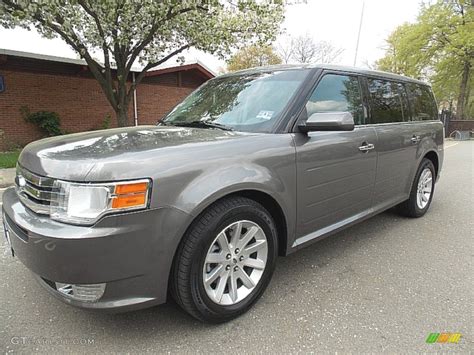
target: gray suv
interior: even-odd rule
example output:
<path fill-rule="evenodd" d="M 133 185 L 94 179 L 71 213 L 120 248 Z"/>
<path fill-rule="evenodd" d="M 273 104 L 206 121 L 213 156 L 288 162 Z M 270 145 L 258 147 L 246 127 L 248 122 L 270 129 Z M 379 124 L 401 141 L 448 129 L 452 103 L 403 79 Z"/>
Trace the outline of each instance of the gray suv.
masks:
<path fill-rule="evenodd" d="M 156 126 L 140 126 L 74 134 L 40 140 L 25 147 L 19 159 L 15 187 L 4 191 L 3 200 L 5 234 L 13 252 L 48 291 L 68 304 L 91 309 L 112 310 L 130 310 L 163 303 L 170 294 L 185 311 L 203 321 L 222 322 L 242 314 L 261 296 L 270 281 L 277 259 L 394 206 L 407 217 L 421 217 L 428 210 L 443 161 L 443 125 L 438 119 L 436 103 L 429 86 L 420 81 L 387 73 L 332 66 L 276 66 L 249 70 L 221 76 L 207 82 L 178 105 Z"/>

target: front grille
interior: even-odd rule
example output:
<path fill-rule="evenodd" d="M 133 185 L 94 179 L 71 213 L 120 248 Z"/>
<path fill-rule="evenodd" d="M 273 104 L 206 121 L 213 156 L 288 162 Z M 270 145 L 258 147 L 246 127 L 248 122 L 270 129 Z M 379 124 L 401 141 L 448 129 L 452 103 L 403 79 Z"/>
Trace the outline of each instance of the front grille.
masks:
<path fill-rule="evenodd" d="M 58 192 L 54 185 L 54 179 L 37 175 L 27 170 L 20 166 L 18 166 L 15 180 L 16 190 L 21 202 L 28 208 L 34 212 L 39 214 L 46 215 L 50 215 L 50 209 L 51 201 L 57 197 Z"/>

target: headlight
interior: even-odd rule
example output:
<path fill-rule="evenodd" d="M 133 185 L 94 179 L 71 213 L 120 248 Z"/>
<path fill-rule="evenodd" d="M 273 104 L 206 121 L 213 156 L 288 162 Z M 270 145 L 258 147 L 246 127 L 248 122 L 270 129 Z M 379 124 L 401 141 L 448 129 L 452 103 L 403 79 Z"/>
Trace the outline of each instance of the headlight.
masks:
<path fill-rule="evenodd" d="M 58 180 L 54 182 L 54 187 L 51 202 L 51 218 L 65 223 L 82 224 L 92 224 L 105 214 L 116 212 L 142 209 L 147 208 L 151 183 L 148 179 L 115 183 L 93 184 L 88 184 L 72 183 Z"/>

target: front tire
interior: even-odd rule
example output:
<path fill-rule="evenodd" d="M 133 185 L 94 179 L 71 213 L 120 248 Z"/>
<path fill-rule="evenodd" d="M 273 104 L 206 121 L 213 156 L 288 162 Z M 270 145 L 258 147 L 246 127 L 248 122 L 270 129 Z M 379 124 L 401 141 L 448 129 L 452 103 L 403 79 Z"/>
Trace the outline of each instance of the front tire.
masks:
<path fill-rule="evenodd" d="M 417 218 L 423 216 L 429 208 L 433 197 L 435 185 L 436 172 L 433 163 L 428 159 L 424 158 L 418 168 L 411 190 L 409 199 L 397 206 L 400 214 L 408 217 Z"/>
<path fill-rule="evenodd" d="M 269 283 L 274 269 L 277 256 L 277 233 L 274 221 L 266 209 L 258 203 L 250 199 L 242 197 L 230 197 L 219 201 L 209 207 L 194 221 L 181 242 L 175 258 L 170 282 L 173 297 L 184 310 L 199 320 L 214 323 L 224 322 L 234 318 L 247 311 L 260 297 Z"/>

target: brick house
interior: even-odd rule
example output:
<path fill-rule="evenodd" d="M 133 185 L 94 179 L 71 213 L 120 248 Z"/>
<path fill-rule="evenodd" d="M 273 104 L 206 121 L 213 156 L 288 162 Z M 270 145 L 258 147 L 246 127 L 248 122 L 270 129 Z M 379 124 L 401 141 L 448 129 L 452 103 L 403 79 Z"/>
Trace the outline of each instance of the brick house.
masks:
<path fill-rule="evenodd" d="M 97 129 L 102 126 L 108 116 L 112 127 L 116 125 L 115 114 L 96 80 L 92 76 L 83 60 L 64 58 L 0 49 L 0 151 L 5 150 L 17 145 L 22 145 L 42 137 L 42 134 L 35 125 L 25 122 L 19 109 L 26 106 L 31 112 L 40 111 L 56 111 L 61 119 L 61 128 L 69 133 Z M 129 113 L 129 124 L 154 124 L 175 105 L 201 84 L 215 75 L 200 62 L 164 68 L 149 72 L 137 87 L 136 98 L 130 106 Z"/>

